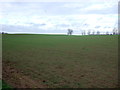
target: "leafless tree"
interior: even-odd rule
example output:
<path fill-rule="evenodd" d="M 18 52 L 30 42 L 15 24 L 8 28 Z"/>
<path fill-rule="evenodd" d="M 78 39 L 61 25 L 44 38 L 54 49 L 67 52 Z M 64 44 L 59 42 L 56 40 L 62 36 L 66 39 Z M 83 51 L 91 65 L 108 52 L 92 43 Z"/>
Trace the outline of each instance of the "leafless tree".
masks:
<path fill-rule="evenodd" d="M 83 29 L 81 32 L 82 35 L 84 35 Z"/>
<path fill-rule="evenodd" d="M 100 31 L 97 31 L 97 35 L 100 35 Z"/>
<path fill-rule="evenodd" d="M 93 30 L 92 32 L 93 36 L 95 33 Z"/>
<path fill-rule="evenodd" d="M 87 33 L 89 36 L 91 32 L 90 33 L 90 29 Z"/>
<path fill-rule="evenodd" d="M 83 33 L 84 36 L 86 33 L 84 29 L 82 33 Z"/>
<path fill-rule="evenodd" d="M 68 29 L 68 33 L 66 34 L 71 35 L 72 35 L 73 31 L 72 29 Z"/>
<path fill-rule="evenodd" d="M 113 35 L 117 35 L 118 33 L 118 31 L 115 27 L 113 30 Z"/>
<path fill-rule="evenodd" d="M 106 31 L 106 35 L 109 35 L 109 33 L 110 32 Z"/>

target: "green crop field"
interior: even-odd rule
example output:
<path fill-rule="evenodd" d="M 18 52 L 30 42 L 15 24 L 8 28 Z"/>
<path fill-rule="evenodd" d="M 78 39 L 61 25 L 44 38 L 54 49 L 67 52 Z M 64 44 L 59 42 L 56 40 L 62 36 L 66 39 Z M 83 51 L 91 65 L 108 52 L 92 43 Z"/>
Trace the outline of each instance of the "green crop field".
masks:
<path fill-rule="evenodd" d="M 44 85 L 51 88 L 106 88 L 117 87 L 118 83 L 118 35 L 93 35 L 77 36 L 71 35 L 73 36 L 61 35 L 53 35 L 27 34 L 7 34 L 2 36 L 3 58 L 2 56 L 3 62 L 4 65 L 4 62 L 8 62 L 13 63 L 10 65 L 14 67 L 18 70 L 21 71 L 24 75 L 37 82 L 38 85 Z"/>

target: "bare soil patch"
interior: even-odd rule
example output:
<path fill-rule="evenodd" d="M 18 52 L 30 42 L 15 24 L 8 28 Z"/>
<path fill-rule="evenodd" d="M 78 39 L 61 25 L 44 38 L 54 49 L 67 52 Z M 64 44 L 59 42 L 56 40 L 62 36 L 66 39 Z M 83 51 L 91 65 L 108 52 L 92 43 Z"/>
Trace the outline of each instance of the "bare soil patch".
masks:
<path fill-rule="evenodd" d="M 32 79 L 28 76 L 25 75 L 20 71 L 16 69 L 12 66 L 12 63 L 8 62 L 3 62 L 3 80 L 8 84 L 14 88 L 46 88 L 49 86 L 43 85 L 37 81 L 36 81 Z"/>

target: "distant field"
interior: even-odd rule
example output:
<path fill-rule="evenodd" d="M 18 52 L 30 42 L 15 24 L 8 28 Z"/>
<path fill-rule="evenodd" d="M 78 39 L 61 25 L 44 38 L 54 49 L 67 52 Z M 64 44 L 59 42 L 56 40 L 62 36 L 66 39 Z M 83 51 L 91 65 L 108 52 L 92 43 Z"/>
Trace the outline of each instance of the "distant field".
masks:
<path fill-rule="evenodd" d="M 11 35 L 7 34 L 9 35 L 3 35 L 3 68 L 4 66 L 3 73 L 5 68 L 4 63 L 10 63 L 9 65 L 19 71 L 26 76 L 27 76 L 37 84 L 36 88 L 41 86 L 41 87 L 62 88 L 73 88 L 71 87 L 78 88 L 106 88 L 117 87 L 118 79 L 118 36 L 116 35 L 111 35 L 81 36 L 77 36 L 55 35 L 26 35 L 22 35 L 16 34 Z M 10 82 L 5 74 L 3 74 L 3 80 L 4 79 L 13 87 L 15 87 L 11 85 L 14 85 L 14 81 Z M 12 72 L 8 71 L 9 75 L 14 72 Z M 24 83 L 28 82 L 24 80 Z M 5 78 L 4 75 L 6 76 Z"/>

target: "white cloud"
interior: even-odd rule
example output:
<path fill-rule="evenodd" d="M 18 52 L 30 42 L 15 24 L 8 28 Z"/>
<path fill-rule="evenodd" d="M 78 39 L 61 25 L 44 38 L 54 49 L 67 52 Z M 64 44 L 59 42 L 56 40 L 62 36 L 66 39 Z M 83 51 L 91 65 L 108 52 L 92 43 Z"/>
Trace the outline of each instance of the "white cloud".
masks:
<path fill-rule="evenodd" d="M 104 15 L 100 14 L 102 15 L 94 14 L 86 14 L 88 15 L 84 14 L 86 15 L 76 15 L 60 16 L 35 16 L 27 18 L 28 17 L 23 17 L 15 18 L 17 17 L 7 19 L 6 22 L 2 23 L 3 24 L 14 25 L 18 26 L 16 25 L 23 26 L 28 26 L 26 27 L 32 26 L 31 23 L 33 23 L 33 27 L 34 27 L 38 28 L 35 26 L 34 25 L 34 24 L 38 24 L 38 27 L 39 29 L 46 30 L 68 30 L 66 29 L 71 28 L 75 30 L 86 29 L 84 30 L 92 29 L 96 30 L 101 29 L 101 31 L 104 31 L 104 27 L 108 27 L 113 28 L 118 18 L 117 15 L 113 14 L 109 15 Z M 101 27 L 97 29 L 97 28 L 94 27 L 99 26 Z M 42 25 L 39 24 L 46 24 L 41 26 Z"/>
<path fill-rule="evenodd" d="M 95 0 L 89 0 L 92 1 L 92 4 L 90 4 L 86 7 L 84 6 L 85 4 L 85 2 L 83 0 L 82 3 L 65 3 L 59 5 L 54 7 L 50 9 L 51 11 L 48 10 L 47 14 L 43 13 L 44 9 L 44 7 L 49 9 L 49 8 L 51 4 L 48 3 L 49 6 L 47 8 L 47 5 L 42 7 L 40 3 L 40 5 L 35 3 L 33 4 L 34 3 L 28 4 L 30 3 L 25 3 L 21 4 L 21 7 L 18 3 L 13 5 L 11 3 L 1 4 L 3 6 L 0 6 L 1 7 L 5 7 L 1 14 L 0 15 L 0 23 L 2 24 L 18 26 L 19 24 L 19 26 L 34 27 L 40 29 L 47 30 L 45 31 L 54 30 L 67 30 L 67 28 L 71 28 L 77 31 L 78 31 L 81 29 L 86 30 L 90 29 L 94 29 L 98 30 L 94 27 L 98 26 L 102 26 L 101 27 L 97 29 L 99 29 L 102 31 L 106 30 L 103 28 L 106 27 L 110 27 L 110 29 L 114 27 L 114 25 L 117 20 L 118 19 L 116 14 L 105 14 L 107 15 L 101 14 L 97 14 L 99 13 L 93 14 L 86 14 L 82 13 L 85 11 L 87 12 L 93 10 L 102 10 L 104 11 L 105 9 L 113 7 L 117 3 L 113 3 L 113 0 L 109 0 L 111 1 L 108 3 L 105 1 L 104 2 L 106 3 L 99 3 Z M 73 14 L 63 14 L 67 12 L 72 12 L 72 8 L 75 11 L 79 10 L 78 11 L 80 12 L 76 12 Z M 55 14 L 58 13 L 59 13 L 58 10 L 60 10 L 60 12 L 60 14 Z M 65 8 L 70 8 L 65 10 L 67 11 L 64 11 Z M 53 15 L 49 14 L 50 13 L 54 13 Z M 61 7 L 65 7 L 62 9 L 61 11 Z M 40 24 L 44 24 L 45 25 L 40 25 Z M 82 14 L 78 13 L 81 12 Z M 102 0 L 97 0 L 100 1 Z M 93 2 L 94 1 L 96 2 Z M 83 3 L 84 2 L 84 5 Z M 54 9 L 55 8 L 57 9 Z M 5 17 L 2 17 L 3 16 Z M 32 23 L 34 24 L 31 24 Z"/>
<path fill-rule="evenodd" d="M 77 3 L 73 3 L 65 4 L 61 7 L 68 8 L 79 8 L 84 6 L 85 5 L 79 2 Z"/>
<path fill-rule="evenodd" d="M 0 16 L 0 20 L 2 20 L 3 16 L 1 14 Z"/>
<path fill-rule="evenodd" d="M 46 20 L 40 19 L 31 19 L 30 22 L 37 24 L 42 24 L 48 22 Z"/>
<path fill-rule="evenodd" d="M 94 4 L 83 9 L 84 10 L 102 10 L 110 8 L 115 4 L 110 4 L 102 3 L 100 4 Z"/>

